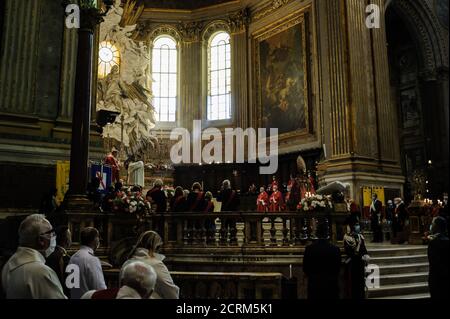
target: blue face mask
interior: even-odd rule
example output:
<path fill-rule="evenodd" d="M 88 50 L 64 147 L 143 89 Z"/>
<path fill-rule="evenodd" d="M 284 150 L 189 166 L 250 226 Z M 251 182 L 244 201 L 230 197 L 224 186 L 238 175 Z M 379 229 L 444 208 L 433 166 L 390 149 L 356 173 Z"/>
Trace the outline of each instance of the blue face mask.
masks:
<path fill-rule="evenodd" d="M 361 229 L 360 225 L 355 225 L 355 231 L 356 233 L 360 233 Z"/>

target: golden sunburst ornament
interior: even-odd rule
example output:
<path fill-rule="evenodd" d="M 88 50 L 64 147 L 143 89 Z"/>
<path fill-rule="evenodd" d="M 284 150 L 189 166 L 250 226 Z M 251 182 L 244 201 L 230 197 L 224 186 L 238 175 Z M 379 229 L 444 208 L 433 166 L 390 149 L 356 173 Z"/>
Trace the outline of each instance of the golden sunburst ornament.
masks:
<path fill-rule="evenodd" d="M 108 41 L 104 41 L 100 43 L 99 50 L 99 61 L 98 74 L 99 78 L 103 78 L 107 76 L 111 71 L 112 67 L 116 65 L 119 66 L 120 64 L 120 52 L 115 45 Z"/>

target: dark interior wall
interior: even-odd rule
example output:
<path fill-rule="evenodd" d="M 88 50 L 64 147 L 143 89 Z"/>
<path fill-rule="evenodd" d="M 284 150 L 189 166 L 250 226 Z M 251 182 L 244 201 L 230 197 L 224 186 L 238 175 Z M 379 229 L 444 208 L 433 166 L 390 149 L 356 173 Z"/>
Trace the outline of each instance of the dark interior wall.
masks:
<path fill-rule="evenodd" d="M 191 189 L 193 182 L 203 182 L 205 191 L 211 191 L 215 193 L 220 189 L 222 181 L 226 179 L 230 180 L 233 188 L 241 191 L 241 193 L 246 193 L 250 185 L 254 182 L 257 187 L 266 186 L 272 181 L 272 175 L 259 175 L 259 164 L 243 163 L 245 164 L 227 164 L 195 165 L 178 166 L 175 168 L 174 179 L 175 186 L 181 186 L 186 189 Z M 315 171 L 317 162 L 319 161 L 321 150 L 308 151 L 310 152 L 295 153 L 279 156 L 278 171 L 276 175 L 278 182 L 287 184 L 291 174 L 297 174 L 297 158 L 300 154 L 305 161 L 308 170 Z"/>
<path fill-rule="evenodd" d="M 37 77 L 35 93 L 35 97 L 36 109 L 40 116 L 51 119 L 57 119 L 58 111 L 60 88 L 60 81 L 63 37 L 64 31 L 64 9 L 60 1 L 48 0 L 43 0 L 41 7 L 39 40 L 37 70 Z"/>
<path fill-rule="evenodd" d="M 445 116 L 446 110 L 445 99 L 443 95 L 442 82 L 437 79 L 428 79 L 421 75 L 424 63 L 424 57 L 420 47 L 421 36 L 414 32 L 396 7 L 390 6 L 386 14 L 386 28 L 392 90 L 396 97 L 398 117 L 398 130 L 400 139 L 401 155 L 401 162 L 404 174 L 407 178 L 405 189 L 405 196 L 407 201 L 412 199 L 415 193 L 413 180 L 416 173 L 421 172 L 426 176 L 429 182 L 426 187 L 424 196 L 430 198 L 441 197 L 442 193 L 448 191 L 448 165 L 449 161 L 447 128 Z"/>
<path fill-rule="evenodd" d="M 33 165 L 25 164 L 2 163 L 0 166 L 0 176 L 2 181 L 0 184 L 0 208 L 39 208 L 42 197 L 50 188 L 55 186 L 56 176 L 56 166 Z"/>
<path fill-rule="evenodd" d="M 2 46 L 3 41 L 2 40 L 3 31 L 4 27 L 5 11 L 5 1 L 0 1 L 0 57 L 1 57 L 3 49 Z"/>

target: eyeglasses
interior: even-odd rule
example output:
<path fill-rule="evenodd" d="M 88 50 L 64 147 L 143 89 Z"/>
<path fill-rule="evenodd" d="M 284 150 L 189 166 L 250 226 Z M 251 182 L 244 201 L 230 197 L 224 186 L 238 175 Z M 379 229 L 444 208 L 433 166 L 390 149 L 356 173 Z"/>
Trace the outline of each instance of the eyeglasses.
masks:
<path fill-rule="evenodd" d="M 53 236 L 57 234 L 56 233 L 54 229 L 53 228 L 48 231 L 40 234 L 40 236 L 47 235 L 49 234 Z"/>

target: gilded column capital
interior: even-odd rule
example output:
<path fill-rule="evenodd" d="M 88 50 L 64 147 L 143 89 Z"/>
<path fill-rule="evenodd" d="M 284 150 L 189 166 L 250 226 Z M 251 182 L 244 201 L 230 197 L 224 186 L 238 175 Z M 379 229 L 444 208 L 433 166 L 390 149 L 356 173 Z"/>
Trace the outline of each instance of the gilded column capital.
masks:
<path fill-rule="evenodd" d="M 244 9 L 230 15 L 227 19 L 227 22 L 232 33 L 237 33 L 245 31 L 249 24 L 251 19 L 250 12 L 248 8 Z"/>
<path fill-rule="evenodd" d="M 200 37 L 203 27 L 203 22 L 199 21 L 195 21 L 193 22 L 182 22 L 178 24 L 177 29 L 181 36 L 183 41 L 188 42 L 195 42 L 200 41 Z"/>

